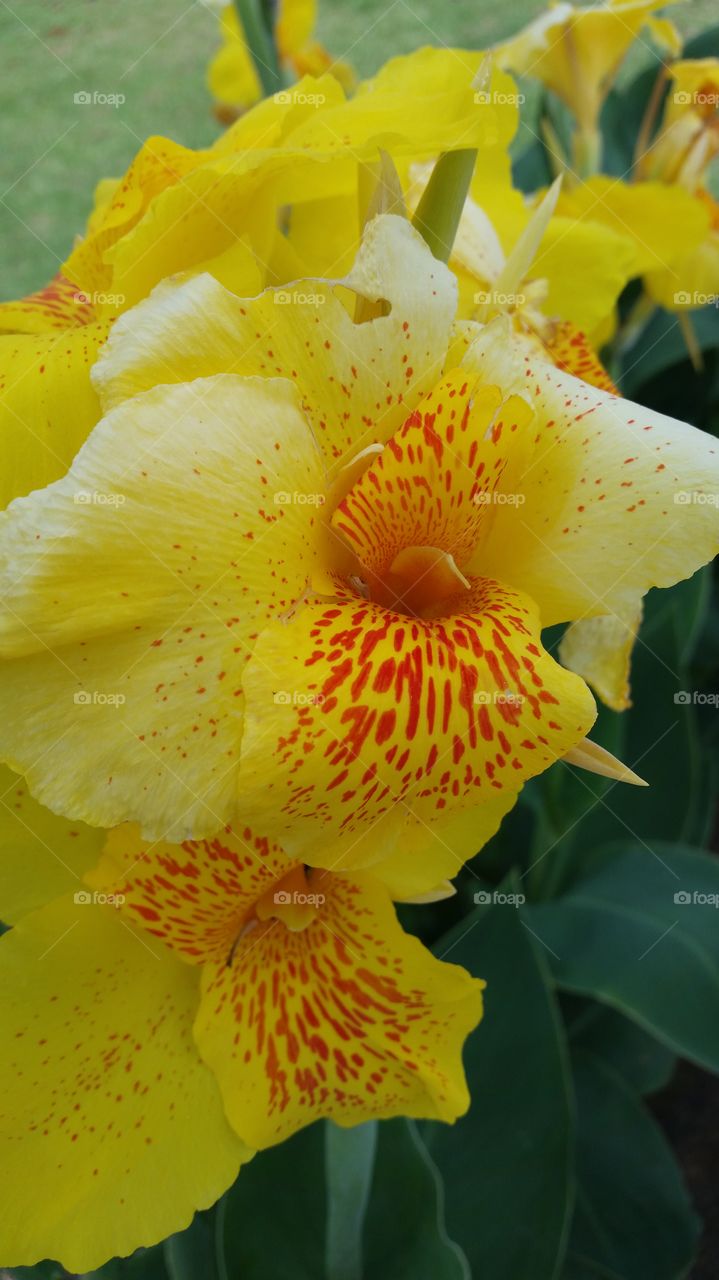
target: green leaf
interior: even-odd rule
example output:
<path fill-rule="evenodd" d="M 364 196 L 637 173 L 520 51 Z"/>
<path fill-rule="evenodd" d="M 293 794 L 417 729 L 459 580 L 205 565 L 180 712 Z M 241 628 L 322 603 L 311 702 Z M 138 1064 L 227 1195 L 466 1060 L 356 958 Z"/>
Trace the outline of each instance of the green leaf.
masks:
<path fill-rule="evenodd" d="M 199 1276 L 204 1280 L 218 1280 L 216 1260 L 214 1216 L 210 1213 L 205 1214 L 197 1213 L 187 1229 L 168 1238 L 163 1244 L 165 1265 L 170 1280 L 197 1280 Z"/>
<path fill-rule="evenodd" d="M 460 964 L 487 981 L 485 1017 L 466 1045 L 465 1062 L 472 1101 L 468 1114 L 451 1127 L 428 1123 L 421 1131 L 445 1182 L 448 1231 L 465 1251 L 474 1275 L 499 1280 L 552 1280 L 564 1252 L 572 1195 L 572 1106 L 563 1030 L 542 961 L 515 907 L 497 905 L 473 912 L 434 948 L 441 958 Z"/>
<path fill-rule="evenodd" d="M 370 1280 L 470 1280 L 470 1271 L 464 1254 L 448 1237 L 444 1222 L 445 1200 L 441 1177 L 414 1125 L 410 1122 L 399 1119 L 380 1123 L 375 1174 L 365 1222 L 364 1252 L 366 1261 L 364 1274 Z"/>
<path fill-rule="evenodd" d="M 328 1122 L 325 1127 L 325 1165 L 327 1192 L 326 1270 L 327 1280 L 363 1280 L 362 1243 L 365 1214 L 373 1178 L 377 1140 L 377 1122 L 370 1122 L 348 1129 Z"/>
<path fill-rule="evenodd" d="M 632 1021 L 615 1010 L 596 1001 L 565 996 L 562 1001 L 570 1046 L 573 1051 L 580 1050 L 593 1054 L 615 1070 L 625 1082 L 642 1095 L 651 1094 L 666 1086 L 671 1078 L 676 1064 L 676 1056 L 666 1047 Z"/>
<path fill-rule="evenodd" d="M 636 342 L 625 352 L 619 378 L 622 394 L 628 398 L 648 402 L 642 390 L 649 381 L 665 371 L 690 360 L 686 343 L 676 315 L 659 307 L 641 332 Z M 719 309 L 713 306 L 708 306 L 688 312 L 699 348 L 705 352 L 719 346 Z M 696 374 L 688 368 L 688 377 L 693 383 L 696 379 Z M 670 407 L 662 406 L 664 412 L 672 412 Z"/>
<path fill-rule="evenodd" d="M 317 1280 L 325 1274 L 325 1221 L 324 1134 L 322 1125 L 316 1123 L 279 1145 L 259 1153 L 241 1171 L 237 1180 L 221 1201 L 217 1216 L 217 1255 L 220 1280 Z"/>
<path fill-rule="evenodd" d="M 694 850 L 653 841 L 652 847 L 629 844 L 612 852 L 606 865 L 556 901 L 525 907 L 526 920 L 547 949 L 557 983 L 566 990 L 596 997 L 633 1019 L 672 1050 L 712 1070 L 719 1071 L 719 911 L 714 904 L 719 903 L 719 859 Z"/>
<path fill-rule="evenodd" d="M 695 1249 L 700 1227 L 670 1149 L 660 1130 L 630 1087 L 605 1063 L 581 1051 L 572 1057 L 577 1104 L 577 1197 L 568 1258 L 563 1280 L 609 1277 L 613 1280 L 676 1280 L 685 1275 Z"/>

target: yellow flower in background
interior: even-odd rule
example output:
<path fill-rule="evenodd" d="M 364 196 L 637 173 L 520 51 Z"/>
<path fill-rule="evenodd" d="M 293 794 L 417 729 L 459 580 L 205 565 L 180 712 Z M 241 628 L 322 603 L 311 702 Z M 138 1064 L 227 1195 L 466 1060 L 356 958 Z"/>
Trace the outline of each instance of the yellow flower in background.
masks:
<path fill-rule="evenodd" d="M 277 55 L 281 69 L 299 79 L 306 75 L 319 76 L 328 71 L 348 93 L 355 87 L 355 74 L 348 63 L 334 59 L 324 46 L 312 38 L 317 22 L 317 0 L 279 0 L 274 33 Z M 220 117 L 228 122 L 263 98 L 263 87 L 234 5 L 230 3 L 224 7 L 220 18 L 223 45 L 213 59 L 208 70 L 208 86 L 219 107 Z"/>
<path fill-rule="evenodd" d="M 207 275 L 165 287 L 115 326 L 95 379 L 107 412 L 65 479 L 14 504 L 3 518 L 3 653 L 8 661 L 0 728 L 3 755 L 50 807 L 102 827 L 135 818 L 148 834 L 165 838 L 209 837 L 229 823 L 248 822 L 302 863 L 347 868 L 379 862 L 404 896 L 430 891 L 491 835 L 526 780 L 581 744 L 596 712 L 586 686 L 541 649 L 542 626 L 619 610 L 628 596 L 677 581 L 709 558 L 716 548 L 714 509 L 697 503 L 672 522 L 675 489 L 719 489 L 714 442 L 695 430 L 593 388 L 509 343 L 504 319 L 455 331 L 456 285 L 404 219 L 388 215 L 372 222 L 344 294 L 389 302 L 389 312 L 359 325 L 329 284 L 310 280 L 242 302 Z"/>
<path fill-rule="evenodd" d="M 686 239 L 681 254 L 670 270 L 653 270 L 647 273 L 644 283 L 649 296 L 668 310 L 681 313 L 715 302 L 719 295 L 719 204 L 707 184 L 711 164 L 719 152 L 719 58 L 677 61 L 670 69 L 671 82 L 667 96 L 661 128 L 656 139 L 639 164 L 640 174 L 691 193 L 704 220 L 704 232 L 698 244 Z"/>
<path fill-rule="evenodd" d="M 656 10 L 664 6 L 655 0 L 611 0 L 605 4 L 576 6 L 565 0 L 559 0 L 508 41 L 497 46 L 496 55 L 501 66 L 513 72 L 534 77 L 558 95 L 575 117 L 578 127 L 576 160 L 581 173 L 591 172 L 596 168 L 600 150 L 599 116 L 602 105 L 631 46 L 645 32 L 664 51 L 675 56 L 681 47 L 680 35 L 668 19 L 655 17 Z"/>
<path fill-rule="evenodd" d="M 383 146 L 399 166 L 426 160 L 449 148 L 476 147 L 496 165 L 509 163 L 505 153 L 517 124 L 517 108 L 506 100 L 512 82 L 497 72 L 492 83 L 501 92 L 498 106 L 478 107 L 472 83 L 482 56 L 458 51 L 427 49 L 392 61 L 349 102 L 333 77 L 307 78 L 282 101 L 266 100 L 246 115 L 211 148 L 195 152 L 158 136 L 146 141 L 122 180 L 100 182 L 85 237 L 76 245 L 63 268 L 65 284 L 54 283 L 28 299 L 0 306 L 0 504 L 62 475 L 99 415 L 99 405 L 88 375 L 113 320 L 148 295 L 161 280 L 177 273 L 207 271 L 233 291 L 249 297 L 265 286 L 308 274 L 341 275 L 349 270 L 358 246 L 371 186 L 371 170 Z"/>
<path fill-rule="evenodd" d="M 112 831 L 100 857 L 104 833 L 59 819 L 32 801 L 18 781 L 3 826 L 3 917 L 15 926 L 0 939 L 3 1029 L 9 1046 L 2 1069 L 0 1124 L 5 1155 L 0 1179 L 4 1208 L 0 1245 L 7 1265 L 27 1265 L 49 1256 L 80 1273 L 186 1227 L 195 1210 L 214 1204 L 249 1157 L 324 1115 L 345 1126 L 397 1114 L 453 1121 L 469 1104 L 461 1060 L 462 1042 L 482 1016 L 482 984 L 457 967 L 438 960 L 401 929 L 380 874 L 309 872 L 245 828 L 181 846 L 143 842 L 131 826 Z"/>

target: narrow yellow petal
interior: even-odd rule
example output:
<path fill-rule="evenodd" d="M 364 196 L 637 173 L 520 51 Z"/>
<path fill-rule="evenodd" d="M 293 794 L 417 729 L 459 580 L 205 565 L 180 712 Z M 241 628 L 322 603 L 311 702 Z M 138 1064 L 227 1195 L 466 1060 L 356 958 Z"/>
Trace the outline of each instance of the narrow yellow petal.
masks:
<path fill-rule="evenodd" d="M 567 763 L 605 777 L 639 786 L 650 785 L 600 745 L 586 738 L 582 742 L 570 750 L 564 758 Z"/>

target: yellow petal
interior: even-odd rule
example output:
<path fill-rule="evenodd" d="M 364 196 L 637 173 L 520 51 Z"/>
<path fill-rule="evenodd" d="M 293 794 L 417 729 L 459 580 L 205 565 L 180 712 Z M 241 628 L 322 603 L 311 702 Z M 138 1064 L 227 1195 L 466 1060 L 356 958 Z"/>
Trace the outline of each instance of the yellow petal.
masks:
<path fill-rule="evenodd" d="M 217 830 L 234 811 L 236 770 L 242 719 L 240 673 L 262 619 L 289 609 L 302 594 L 313 564 L 322 480 L 318 454 L 293 389 L 287 382 L 222 376 L 180 387 L 161 387 L 105 416 L 63 481 L 14 504 L 3 518 L 3 651 L 15 658 L 4 682 L 4 756 L 27 775 L 34 795 L 60 811 L 103 827 L 137 816 L 156 835 Z"/>
<path fill-rule="evenodd" d="M 273 919 L 240 938 L 232 962 L 208 965 L 203 976 L 203 998 L 194 1030 L 199 1051 L 218 1078 L 229 1120 L 244 1142 L 260 1147 L 272 1146 L 321 1116 L 346 1126 L 372 1119 L 401 1115 L 452 1121 L 466 1110 L 469 1100 L 461 1062 L 462 1043 L 482 1016 L 482 985 L 461 969 L 436 960 L 418 941 L 400 929 L 387 891 L 369 875 L 337 876 L 314 876 L 312 884 L 326 899 L 316 909 L 316 922 L 295 934 Z"/>
<path fill-rule="evenodd" d="M 616 614 L 578 620 L 567 629 L 560 644 L 560 658 L 564 665 L 584 677 L 604 703 L 616 711 L 622 711 L 631 706 L 629 678 L 632 654 L 642 615 L 642 601 L 628 600 L 626 607 L 619 608 Z"/>
<path fill-rule="evenodd" d="M 49 1256 L 60 1261 L 72 1272 L 88 1272 L 111 1258 L 154 1243 L 187 1226 L 196 1210 L 210 1206 L 234 1180 L 240 1165 L 251 1154 L 227 1126 L 216 1082 L 197 1054 L 190 1031 L 198 999 L 197 974 L 154 943 L 151 947 L 121 923 L 113 907 L 62 899 L 26 918 L 0 940 L 2 1022 L 6 1044 L 3 1056 L 0 1125 L 4 1151 L 0 1181 L 4 1209 L 0 1237 L 0 1251 L 7 1266 L 29 1265 Z"/>
<path fill-rule="evenodd" d="M 282 376 L 295 381 L 329 467 L 337 467 L 349 449 L 355 454 L 367 444 L 387 439 L 439 377 L 456 305 L 456 287 L 451 272 L 434 258 L 422 239 L 403 218 L 386 214 L 369 224 L 352 273 L 339 283 L 363 298 L 388 300 L 391 312 L 361 325 L 354 324 L 354 306 L 347 309 L 335 294 L 333 282 L 305 280 L 242 302 L 204 276 L 180 286 L 166 284 L 127 318 L 120 319 L 94 377 L 107 407 L 156 384 L 205 376 L 230 368 L 243 375 Z"/>
<path fill-rule="evenodd" d="M 292 855 L 314 866 L 364 866 L 389 856 L 403 837 L 409 816 L 432 829 L 454 813 L 492 803 L 492 827 L 498 823 L 494 796 L 506 793 L 508 809 L 525 780 L 544 769 L 585 735 L 595 716 L 593 699 L 582 681 L 559 666 L 541 649 L 537 612 L 531 601 L 491 581 L 476 579 L 433 620 L 410 617 L 345 593 L 334 605 L 309 604 L 288 623 L 267 628 L 243 677 L 247 704 L 239 786 L 256 823 Z M 443 863 L 434 880 L 448 873 Z M 478 837 L 483 825 L 481 814 L 477 818 Z"/>
<path fill-rule="evenodd" d="M 0 507 L 4 507 L 12 498 L 42 487 L 63 474 L 100 415 L 98 398 L 90 382 L 90 370 L 107 335 L 107 324 L 94 322 L 66 329 L 34 333 L 0 334 Z"/>
<path fill-rule="evenodd" d="M 719 544 L 719 451 L 713 438 L 690 426 L 589 386 L 538 358 L 518 359 L 511 374 L 512 354 L 501 326 L 488 326 L 465 358 L 466 367 L 508 390 L 523 388 L 531 397 L 538 427 L 533 447 L 516 470 L 506 469 L 500 486 L 520 495 L 517 505 L 496 505 L 492 525 L 465 572 L 491 573 L 531 595 L 540 607 L 543 625 L 620 612 L 626 598 L 636 599 L 652 586 L 668 586 L 688 576 L 715 555 Z"/>
<path fill-rule="evenodd" d="M 7 924 L 13 924 L 31 911 L 66 893 L 83 889 L 82 878 L 97 860 L 105 839 L 104 832 L 55 815 L 32 798 L 24 779 L 2 765 L 0 773 L 0 918 Z"/>

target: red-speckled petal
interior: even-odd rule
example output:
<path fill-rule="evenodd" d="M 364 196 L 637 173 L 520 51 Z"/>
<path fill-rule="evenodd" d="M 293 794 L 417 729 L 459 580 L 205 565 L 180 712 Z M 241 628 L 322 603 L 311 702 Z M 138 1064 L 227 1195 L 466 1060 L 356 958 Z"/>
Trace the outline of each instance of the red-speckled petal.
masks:
<path fill-rule="evenodd" d="M 469 1102 L 461 1061 L 462 1043 L 481 1017 L 481 984 L 462 969 L 439 961 L 399 926 L 386 889 L 368 875 L 345 878 L 328 874 L 312 877 L 319 898 L 315 920 L 304 931 L 291 934 L 280 920 L 269 920 L 241 938 L 231 964 L 208 965 L 203 976 L 203 997 L 194 1032 L 199 1050 L 219 1081 L 228 1118 L 243 1141 L 258 1148 L 273 1145 L 322 1116 L 345 1125 L 397 1115 L 452 1120 L 464 1112 Z"/>
<path fill-rule="evenodd" d="M 0 939 L 0 1001 L 4 1044 L 0 1074 L 0 1135 L 2 1139 L 0 1253 L 6 1266 L 29 1265 L 51 1256 L 73 1273 L 90 1272 L 115 1255 L 127 1255 L 140 1246 L 148 1246 L 187 1226 L 196 1210 L 209 1207 L 233 1181 L 243 1160 L 251 1155 L 228 1126 L 216 1082 L 198 1054 L 191 1035 L 199 997 L 197 973 L 153 940 L 126 926 L 112 907 L 69 897 L 33 913 Z"/>
<path fill-rule="evenodd" d="M 14 503 L 0 519 L 2 558 L 0 573 L 0 650 L 10 660 L 0 699 L 0 752 L 27 780 L 34 795 L 55 810 L 102 828 L 137 820 L 152 837 L 179 839 L 213 834 L 234 819 L 242 716 L 241 671 L 264 620 L 285 612 L 302 596 L 316 559 L 323 478 L 319 455 L 292 385 L 284 381 L 220 376 L 182 386 L 159 387 L 106 415 L 61 481 Z"/>
<path fill-rule="evenodd" d="M 530 594 L 540 607 L 543 626 L 589 616 L 622 615 L 652 586 L 667 587 L 689 576 L 719 551 L 719 447 L 713 437 L 690 426 L 583 382 L 528 351 L 519 356 L 508 346 L 503 327 L 490 324 L 464 358 L 467 369 L 512 391 L 522 390 L 535 407 L 534 431 L 529 432 L 529 446 L 521 466 L 509 482 L 523 499 L 517 507 L 498 505 L 487 536 L 481 539 L 467 572 L 485 573 Z"/>
<path fill-rule="evenodd" d="M 96 319 L 96 309 L 91 295 L 85 293 L 63 275 L 59 273 L 43 288 L 21 299 L 0 303 L 0 333 L 42 333 L 48 331 L 65 330 L 90 323 Z"/>
<path fill-rule="evenodd" d="M 585 334 L 570 323 L 558 323 L 545 343 L 547 353 L 559 369 L 606 392 L 619 395 L 618 389 Z"/>
<path fill-rule="evenodd" d="M 414 546 L 432 546 L 450 554 L 461 568 L 477 544 L 481 527 L 501 481 L 513 435 L 531 420 L 532 411 L 523 399 L 514 395 L 505 404 L 499 387 L 482 385 L 478 379 L 461 370 L 448 376 L 430 393 L 393 436 L 378 459 L 367 469 L 337 508 L 331 523 L 366 568 L 380 576 L 387 573 L 399 551 Z"/>
<path fill-rule="evenodd" d="M 480 804 L 498 791 L 518 792 L 523 782 L 566 753 L 589 730 L 596 710 L 584 682 L 557 664 L 541 647 L 538 611 L 530 600 L 493 581 L 477 580 L 467 592 L 449 602 L 447 615 L 428 621 L 412 618 L 361 600 L 305 607 L 290 623 L 270 626 L 262 635 L 257 657 L 245 668 L 246 720 L 239 785 L 256 823 L 291 854 L 315 865 L 365 865 L 392 852 L 408 811 L 430 825 L 455 810 Z"/>

